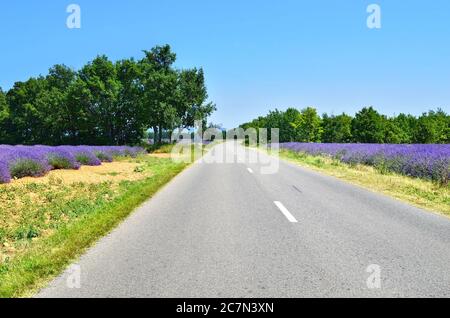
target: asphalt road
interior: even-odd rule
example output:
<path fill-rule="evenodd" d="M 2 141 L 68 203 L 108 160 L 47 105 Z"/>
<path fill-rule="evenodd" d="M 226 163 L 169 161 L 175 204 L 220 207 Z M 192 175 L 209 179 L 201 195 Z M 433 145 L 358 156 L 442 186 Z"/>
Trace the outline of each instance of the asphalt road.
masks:
<path fill-rule="evenodd" d="M 423 297 L 450 296 L 450 219 L 427 212 L 387 197 L 282 161 L 276 174 L 264 174 L 260 168 L 268 164 L 266 155 L 261 155 L 260 162 L 249 163 L 243 160 L 243 148 L 219 145 L 205 159 L 218 158 L 226 152 L 229 158 L 241 159 L 234 163 L 197 163 L 177 177 L 153 198 L 141 207 L 108 236 L 102 239 L 77 262 L 80 275 L 80 288 L 73 288 L 73 271 L 67 271 L 39 293 L 37 297 L 385 297 Z"/>

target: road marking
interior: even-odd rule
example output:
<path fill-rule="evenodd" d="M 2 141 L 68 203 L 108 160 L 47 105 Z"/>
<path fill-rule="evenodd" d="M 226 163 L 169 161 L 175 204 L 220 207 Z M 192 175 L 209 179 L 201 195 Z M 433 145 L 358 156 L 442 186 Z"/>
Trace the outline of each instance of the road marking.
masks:
<path fill-rule="evenodd" d="M 293 188 L 300 193 L 303 193 L 297 186 L 293 185 Z"/>
<path fill-rule="evenodd" d="M 298 223 L 298 222 L 295 218 L 287 209 L 282 203 L 278 201 L 274 201 L 274 203 L 285 216 L 291 223 Z"/>
<path fill-rule="evenodd" d="M 252 174 L 254 173 L 252 169 L 251 168 L 247 168 L 248 172 Z"/>

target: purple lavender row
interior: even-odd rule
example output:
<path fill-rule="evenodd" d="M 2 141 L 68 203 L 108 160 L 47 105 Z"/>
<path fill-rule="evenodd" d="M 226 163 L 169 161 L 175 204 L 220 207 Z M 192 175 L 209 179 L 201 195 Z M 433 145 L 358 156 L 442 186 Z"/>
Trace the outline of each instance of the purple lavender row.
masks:
<path fill-rule="evenodd" d="M 135 157 L 145 150 L 139 147 L 117 146 L 59 146 L 55 147 L 38 145 L 34 146 L 20 146 L 0 145 L 0 183 L 6 183 L 10 182 L 11 178 L 18 178 L 28 176 L 37 177 L 45 175 L 49 171 L 55 169 L 79 169 L 81 165 L 85 165 L 94 166 L 101 165 L 101 162 L 112 162 L 114 157 L 119 156 L 126 156 Z"/>
<path fill-rule="evenodd" d="M 301 152 L 315 156 L 322 155 L 329 156 L 349 164 L 363 164 L 373 166 L 382 171 L 386 171 L 398 173 L 403 175 L 437 181 L 443 184 L 448 184 L 450 179 L 450 144 L 444 144 L 440 145 L 434 144 L 402 145 L 386 144 L 326 144 L 298 143 L 293 142 L 280 144 L 281 148 L 297 152 Z"/>

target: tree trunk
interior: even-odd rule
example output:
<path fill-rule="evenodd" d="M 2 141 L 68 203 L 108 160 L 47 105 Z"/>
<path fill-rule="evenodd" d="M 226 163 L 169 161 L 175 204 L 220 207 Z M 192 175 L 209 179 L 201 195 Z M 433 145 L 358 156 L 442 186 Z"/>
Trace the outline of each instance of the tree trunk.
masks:
<path fill-rule="evenodd" d="M 161 124 L 159 127 L 159 144 L 163 143 L 162 142 L 162 135 L 163 131 L 162 126 Z"/>
<path fill-rule="evenodd" d="M 153 130 L 154 134 L 153 136 L 154 144 L 157 144 L 158 140 L 158 128 L 157 126 L 153 126 Z"/>

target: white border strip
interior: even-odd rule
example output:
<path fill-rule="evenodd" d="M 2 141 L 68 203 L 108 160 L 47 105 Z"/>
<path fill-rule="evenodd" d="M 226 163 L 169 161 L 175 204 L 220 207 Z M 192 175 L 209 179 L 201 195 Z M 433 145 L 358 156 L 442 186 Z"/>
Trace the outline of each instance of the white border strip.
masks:
<path fill-rule="evenodd" d="M 282 203 L 278 201 L 274 201 L 274 203 L 278 208 L 291 223 L 298 223 L 298 221 L 296 219 L 287 209 Z"/>

